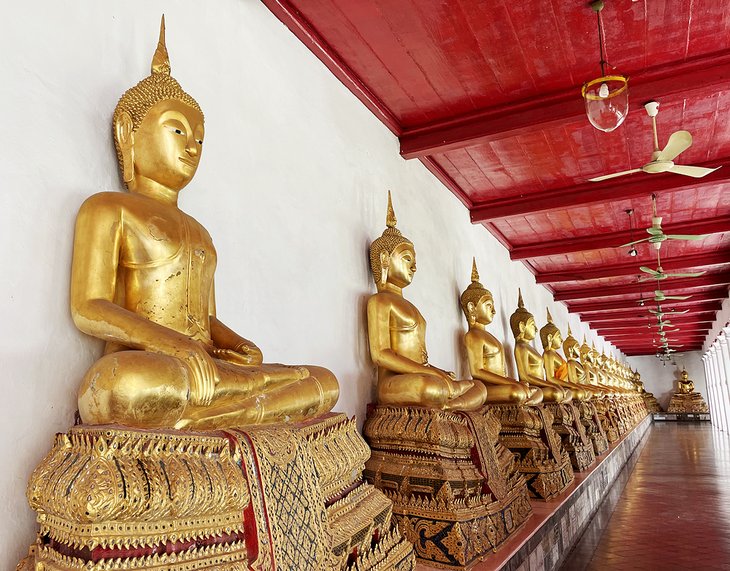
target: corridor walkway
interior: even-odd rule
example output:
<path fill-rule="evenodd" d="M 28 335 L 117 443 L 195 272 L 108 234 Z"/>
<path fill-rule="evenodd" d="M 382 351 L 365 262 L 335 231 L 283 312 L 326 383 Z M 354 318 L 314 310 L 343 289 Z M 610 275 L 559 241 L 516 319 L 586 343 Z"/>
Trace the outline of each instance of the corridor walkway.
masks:
<path fill-rule="evenodd" d="M 647 435 L 645 445 L 631 473 L 625 477 L 625 486 L 621 494 L 622 483 L 618 482 L 592 522 L 560 571 L 639 570 L 730 570 L 730 436 L 705 423 L 655 422 Z"/>

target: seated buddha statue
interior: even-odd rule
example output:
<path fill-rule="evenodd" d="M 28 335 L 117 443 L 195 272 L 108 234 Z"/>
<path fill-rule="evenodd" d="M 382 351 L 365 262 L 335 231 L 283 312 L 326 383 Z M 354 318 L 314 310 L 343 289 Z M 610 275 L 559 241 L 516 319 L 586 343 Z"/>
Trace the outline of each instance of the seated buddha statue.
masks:
<path fill-rule="evenodd" d="M 338 382 L 331 372 L 319 367 L 264 364 L 260 348 L 225 325 L 216 315 L 213 277 L 216 265 L 216 252 L 209 234 L 199 222 L 178 207 L 178 195 L 196 173 L 203 149 L 204 119 L 200 106 L 170 75 L 170 65 L 164 39 L 164 19 L 150 75 L 122 95 L 113 114 L 113 132 L 122 178 L 129 192 L 104 192 L 91 196 L 81 206 L 76 222 L 71 285 L 71 309 L 74 322 L 82 332 L 106 341 L 105 353 L 87 372 L 78 391 L 79 413 L 84 424 L 116 423 L 139 428 L 185 428 L 208 429 L 302 419 L 330 411 L 338 399 Z"/>
<path fill-rule="evenodd" d="M 539 404 L 542 400 L 542 390 L 509 377 L 507 373 L 503 344 L 485 329 L 493 320 L 496 313 L 493 296 L 480 282 L 475 260 L 473 260 L 471 283 L 462 294 L 460 300 L 461 306 L 468 323 L 469 328 L 465 335 L 465 343 L 470 370 L 472 377 L 481 381 L 487 385 L 487 402 L 497 404 Z"/>
<path fill-rule="evenodd" d="M 604 394 L 609 392 L 608 388 L 600 384 L 596 365 L 594 352 L 587 343 L 585 336 L 584 336 L 582 344 L 580 347 L 580 353 L 581 363 L 584 369 L 586 379 L 591 388 Z"/>
<path fill-rule="evenodd" d="M 693 381 L 689 379 L 687 371 L 683 369 L 680 375 L 680 379 L 678 381 L 678 392 L 681 394 L 689 394 L 694 392 L 694 386 Z"/>
<path fill-rule="evenodd" d="M 368 334 L 371 358 L 377 367 L 376 399 L 379 405 L 409 405 L 430 407 L 445 410 L 476 410 L 483 405 L 487 397 L 487 390 L 482 383 L 469 380 L 456 380 L 454 374 L 429 364 L 425 341 L 426 321 L 416 307 L 404 298 L 402 290 L 411 283 L 416 270 L 416 256 L 413 243 L 396 228 L 397 221 L 389 192 L 385 232 L 371 244 L 369 258 L 377 292 L 368 299 L 367 306 Z"/>
<path fill-rule="evenodd" d="M 510 318 L 510 326 L 515 339 L 515 346 L 514 350 L 517 367 L 518 375 L 521 382 L 540 387 L 543 393 L 543 401 L 561 403 L 570 401 L 573 393 L 568 389 L 564 389 L 550 381 L 545 379 L 543 361 L 542 356 L 533 348 L 532 343 L 538 333 L 534 317 L 524 306 L 521 291 L 518 292 L 518 307 Z"/>
<path fill-rule="evenodd" d="M 563 344 L 562 336 L 560 331 L 554 323 L 551 315 L 549 309 L 547 309 L 547 323 L 539 331 L 541 342 L 543 346 L 543 356 L 542 356 L 546 379 L 559 386 L 572 392 L 573 398 L 579 401 L 585 400 L 589 393 L 576 383 L 571 382 L 569 378 L 569 366 L 567 362 L 559 352 Z"/>
<path fill-rule="evenodd" d="M 566 359 L 567 367 L 567 380 L 571 383 L 580 387 L 586 393 L 586 399 L 592 398 L 593 394 L 589 385 L 585 367 L 581 362 L 580 344 L 572 334 L 570 327 L 568 325 L 568 332 L 566 337 L 563 342 L 563 351 Z"/>

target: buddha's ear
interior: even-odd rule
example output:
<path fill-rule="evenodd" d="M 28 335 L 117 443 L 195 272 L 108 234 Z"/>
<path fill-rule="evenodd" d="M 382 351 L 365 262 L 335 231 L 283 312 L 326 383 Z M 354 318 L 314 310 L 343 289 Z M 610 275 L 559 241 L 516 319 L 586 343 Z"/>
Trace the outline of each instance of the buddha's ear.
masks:
<path fill-rule="evenodd" d="M 526 323 L 525 321 L 521 321 L 520 320 L 519 325 L 520 334 L 524 333 L 526 327 Z"/>
<path fill-rule="evenodd" d="M 121 151 L 123 166 L 123 179 L 125 183 L 131 182 L 134 177 L 133 122 L 131 115 L 126 111 L 122 111 L 115 122 L 114 129 L 114 134 L 118 147 Z"/>
<path fill-rule="evenodd" d="M 470 301 L 466 304 L 466 308 L 467 318 L 470 325 L 474 324 L 476 321 L 475 310 L 476 306 L 474 302 Z"/>
<path fill-rule="evenodd" d="M 380 280 L 381 285 L 385 285 L 387 282 L 387 276 L 390 259 L 390 255 L 385 251 L 381 251 L 380 256 L 381 273 Z"/>

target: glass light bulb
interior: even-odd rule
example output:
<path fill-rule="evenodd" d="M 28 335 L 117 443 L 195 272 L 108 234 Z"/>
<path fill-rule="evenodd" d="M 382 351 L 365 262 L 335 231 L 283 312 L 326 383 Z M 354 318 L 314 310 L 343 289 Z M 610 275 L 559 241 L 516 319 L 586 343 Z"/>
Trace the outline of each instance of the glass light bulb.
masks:
<path fill-rule="evenodd" d="M 600 86 L 598 93 L 599 97 L 604 98 L 608 97 L 609 93 L 609 89 L 608 85 L 604 82 Z"/>

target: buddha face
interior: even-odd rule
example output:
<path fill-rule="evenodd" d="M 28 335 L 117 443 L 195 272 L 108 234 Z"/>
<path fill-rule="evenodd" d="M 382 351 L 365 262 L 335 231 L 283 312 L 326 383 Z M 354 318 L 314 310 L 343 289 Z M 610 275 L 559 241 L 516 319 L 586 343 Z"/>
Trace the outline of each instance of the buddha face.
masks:
<path fill-rule="evenodd" d="M 560 331 L 556 331 L 551 340 L 551 348 L 557 350 L 561 348 L 563 342 L 562 337 Z"/>
<path fill-rule="evenodd" d="M 416 255 L 412 246 L 408 244 L 401 244 L 395 248 L 389 259 L 387 270 L 387 279 L 389 283 L 401 288 L 410 284 L 416 271 Z"/>
<path fill-rule="evenodd" d="M 531 315 L 526 322 L 520 322 L 519 326 L 522 337 L 527 341 L 531 341 L 534 340 L 537 334 L 537 327 L 534 319 Z"/>
<path fill-rule="evenodd" d="M 133 136 L 134 175 L 136 179 L 148 179 L 174 191 L 179 191 L 188 184 L 196 172 L 201 156 L 204 131 L 203 116 L 199 111 L 177 100 L 163 100 L 152 106 Z"/>
<path fill-rule="evenodd" d="M 496 312 L 492 297 L 488 295 L 484 295 L 479 300 L 476 306 L 473 310 L 474 312 L 474 318 L 476 322 L 484 325 L 488 325 L 492 322 Z"/>

